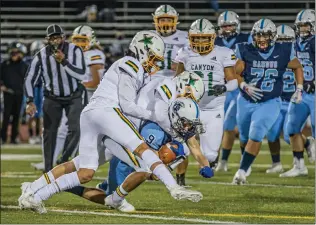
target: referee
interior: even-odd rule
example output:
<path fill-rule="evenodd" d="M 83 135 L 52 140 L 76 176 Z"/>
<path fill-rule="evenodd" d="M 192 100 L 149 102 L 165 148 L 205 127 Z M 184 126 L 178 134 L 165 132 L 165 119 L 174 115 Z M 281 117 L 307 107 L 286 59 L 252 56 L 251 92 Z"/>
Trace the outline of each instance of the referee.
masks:
<path fill-rule="evenodd" d="M 78 47 L 71 43 L 66 42 L 63 30 L 59 25 L 53 24 L 47 27 L 46 34 L 47 45 L 38 52 L 34 57 L 26 75 L 25 84 L 25 91 L 27 98 L 27 102 L 26 113 L 33 117 L 37 110 L 33 100 L 34 95 L 33 91 L 38 79 L 42 79 L 44 83 L 43 124 L 44 122 L 43 141 L 45 172 L 47 172 L 53 168 L 53 158 L 58 128 L 60 124 L 63 110 L 65 110 L 68 121 L 68 133 L 65 141 L 64 150 L 64 154 L 71 155 L 76 150 L 80 136 L 80 114 L 83 108 L 82 96 L 84 89 L 80 82 L 84 77 L 86 68 L 83 53 L 80 47 Z"/>

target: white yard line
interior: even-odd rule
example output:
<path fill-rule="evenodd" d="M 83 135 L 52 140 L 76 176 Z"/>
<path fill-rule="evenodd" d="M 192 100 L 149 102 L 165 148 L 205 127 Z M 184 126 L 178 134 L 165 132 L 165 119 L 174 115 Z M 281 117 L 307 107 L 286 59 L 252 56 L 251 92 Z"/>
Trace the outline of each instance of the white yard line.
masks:
<path fill-rule="evenodd" d="M 128 214 L 114 213 L 103 212 L 85 211 L 65 210 L 51 209 L 47 208 L 49 212 L 54 212 L 72 214 L 78 214 L 83 215 L 85 214 L 102 216 L 123 217 L 133 218 L 148 219 L 158 220 L 173 221 L 181 221 L 197 223 L 208 223 L 206 224 L 213 223 L 222 223 L 226 224 L 230 223 L 234 223 L 236 222 L 226 221 L 209 220 L 190 218 L 173 217 L 163 216 L 155 216 L 139 214 L 132 213 Z M 19 207 L 18 206 L 6 205 L 1 205 L 1 209 L 19 209 Z M 2 211 L 2 213 L 6 213 L 4 212 Z"/>
<path fill-rule="evenodd" d="M 29 172 L 22 173 L 24 172 L 3 172 L 5 173 L 1 173 L 1 178 L 14 178 L 12 179 L 21 178 L 33 178 L 33 179 L 37 178 L 42 174 L 38 174 Z M 313 189 L 316 187 L 312 186 L 307 186 L 293 185 L 289 185 L 283 184 L 285 185 L 279 184 L 263 184 L 249 183 L 251 184 L 246 184 L 243 186 L 250 186 L 263 187 L 282 188 L 289 188 L 308 189 Z M 223 185 L 231 186 L 234 184 L 227 182 L 219 182 L 202 180 L 198 180 L 186 179 L 187 183 L 190 184 L 204 184 Z M 103 181 L 108 178 L 106 177 L 102 177 L 96 176 L 92 179 L 97 180 Z M 153 181 L 147 181 L 150 182 L 155 182 Z"/>
<path fill-rule="evenodd" d="M 8 161 L 12 160 L 27 161 L 42 160 L 43 158 L 41 154 L 1 154 L 1 161 Z"/>
<path fill-rule="evenodd" d="M 1 149 L 6 150 L 8 149 L 13 150 L 17 150 L 32 149 L 41 149 L 42 147 L 42 145 L 38 145 L 24 144 L 20 144 L 16 145 L 12 144 L 4 144 L 6 145 L 1 145 Z"/>

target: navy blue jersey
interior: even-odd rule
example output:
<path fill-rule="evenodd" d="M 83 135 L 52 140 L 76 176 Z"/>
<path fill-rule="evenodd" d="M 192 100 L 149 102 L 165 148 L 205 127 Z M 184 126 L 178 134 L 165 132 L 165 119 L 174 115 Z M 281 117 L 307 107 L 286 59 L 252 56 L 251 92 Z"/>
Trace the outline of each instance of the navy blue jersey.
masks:
<path fill-rule="evenodd" d="M 315 36 L 313 36 L 303 41 L 299 38 L 297 39 L 296 44 L 296 53 L 297 57 L 300 61 L 303 67 L 304 73 L 304 87 L 306 84 L 313 83 L 315 79 L 314 73 L 315 75 Z"/>
<path fill-rule="evenodd" d="M 227 40 L 225 38 L 217 37 L 216 37 L 215 41 L 215 45 L 222 46 L 229 48 L 234 50 L 236 46 L 236 44 L 246 42 L 251 42 L 251 35 L 249 34 L 243 33 L 239 33 L 238 35 L 234 37 Z"/>
<path fill-rule="evenodd" d="M 283 85 L 282 94 L 281 96 L 282 100 L 287 101 L 289 102 L 296 89 L 295 75 L 293 71 L 292 70 L 287 68 L 285 73 L 283 75 Z"/>
<path fill-rule="evenodd" d="M 263 102 L 273 98 L 280 97 L 283 89 L 283 75 L 285 72 L 288 64 L 291 60 L 295 58 L 295 54 L 294 43 L 277 43 L 266 53 L 262 53 L 255 47 L 251 44 L 247 43 L 241 43 L 236 45 L 236 56 L 240 59 L 245 62 L 245 68 L 242 74 L 244 80 L 247 84 L 251 84 L 255 86 L 263 91 L 263 97 L 257 102 Z M 243 97 L 252 102 L 254 101 L 244 92 L 240 91 Z"/>

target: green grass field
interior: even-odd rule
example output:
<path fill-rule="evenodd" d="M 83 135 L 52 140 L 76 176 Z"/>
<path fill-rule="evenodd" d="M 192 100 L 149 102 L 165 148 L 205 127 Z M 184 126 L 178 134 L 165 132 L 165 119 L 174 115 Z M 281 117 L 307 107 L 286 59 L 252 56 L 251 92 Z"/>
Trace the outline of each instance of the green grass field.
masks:
<path fill-rule="evenodd" d="M 17 200 L 20 194 L 20 183 L 27 181 L 32 181 L 42 173 L 31 168 L 30 163 L 40 160 L 41 149 L 23 149 L 18 147 L 14 149 L 2 148 L 1 155 L 1 223 L 31 223 L 35 224 L 52 223 L 70 224 L 75 223 L 111 223 L 122 224 L 127 223 L 131 224 L 140 223 L 233 223 L 264 223 L 315 224 L 315 167 L 307 162 L 309 173 L 308 177 L 288 178 L 279 178 L 277 174 L 264 174 L 271 162 L 267 144 L 263 144 L 261 152 L 254 163 L 252 175 L 247 179 L 249 184 L 244 186 L 235 186 L 230 184 L 237 169 L 240 158 L 240 152 L 236 144 L 230 159 L 229 173 L 218 173 L 211 179 L 204 179 L 199 176 L 197 166 L 192 160 L 187 175 L 187 184 L 202 192 L 204 196 L 203 200 L 198 203 L 179 201 L 173 200 L 160 182 L 147 182 L 138 188 L 127 197 L 128 201 L 136 207 L 137 211 L 128 215 L 114 210 L 109 210 L 103 206 L 95 204 L 68 193 L 57 194 L 45 203 L 49 213 L 40 215 L 28 210 L 23 211 L 19 210 Z M 283 143 L 281 159 L 285 169 L 290 169 L 292 162 L 291 149 Z M 94 186 L 107 176 L 107 164 L 99 169 L 94 180 L 85 186 Z M 22 160 L 18 157 L 25 154 L 31 157 Z"/>

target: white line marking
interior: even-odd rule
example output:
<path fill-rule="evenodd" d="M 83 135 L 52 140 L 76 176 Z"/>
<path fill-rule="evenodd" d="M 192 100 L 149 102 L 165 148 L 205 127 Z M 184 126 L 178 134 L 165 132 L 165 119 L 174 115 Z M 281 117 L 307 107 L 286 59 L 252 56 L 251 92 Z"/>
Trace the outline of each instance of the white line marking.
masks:
<path fill-rule="evenodd" d="M 257 163 L 253 164 L 252 163 L 251 167 L 256 168 L 270 168 L 272 164 L 255 164 Z M 228 166 L 231 167 L 238 167 L 241 165 L 238 163 L 228 163 Z M 304 165 L 308 168 L 311 169 L 315 169 L 315 165 L 311 165 L 311 164 L 309 165 Z M 283 168 L 288 169 L 292 168 L 292 165 L 283 165 L 282 164 Z M 200 165 L 196 162 L 190 162 L 189 165 Z"/>
<path fill-rule="evenodd" d="M 19 145 L 11 144 L 5 144 L 1 146 L 1 149 L 7 150 L 6 149 L 14 150 L 18 150 L 33 149 L 41 149 L 42 147 L 41 145 L 37 145 L 25 144 L 17 144 Z"/>
<path fill-rule="evenodd" d="M 285 185 L 279 184 L 263 184 L 249 183 L 251 184 L 246 184 L 243 186 L 249 186 L 264 187 L 283 188 L 288 188 L 309 189 L 313 189 L 316 187 L 312 186 L 305 186 L 293 185 L 289 185 L 283 184 Z M 33 173 L 34 175 L 30 175 L 30 172 L 26 172 L 26 175 L 23 175 L 23 172 L 5 172 L 1 174 L 1 178 L 37 178 L 42 174 L 35 175 L 37 173 Z M 190 184 L 206 184 L 221 185 L 225 185 L 232 186 L 233 184 L 228 182 L 224 182 L 208 181 L 203 180 L 199 181 L 190 179 L 186 179 L 187 183 Z M 93 180 L 98 180 L 103 181 L 108 178 L 106 177 L 102 177 L 97 176 L 93 177 Z M 148 182 L 156 182 L 154 181 L 145 181 Z"/>
<path fill-rule="evenodd" d="M 76 214 L 86 214 L 104 216 L 125 217 L 131 218 L 131 217 L 135 218 L 150 219 L 156 220 L 175 221 L 182 221 L 198 223 L 226 223 L 234 223 L 236 222 L 227 221 L 207 220 L 191 218 L 187 218 L 162 216 L 155 216 L 139 214 L 129 213 L 131 214 L 112 213 L 102 212 L 84 211 L 66 210 L 62 210 L 50 209 L 47 211 L 63 213 Z M 19 207 L 10 205 L 8 206 L 4 205 L 0 205 L 2 209 L 19 209 Z M 3 210 L 2 213 L 4 213 Z"/>
<path fill-rule="evenodd" d="M 15 161 L 13 160 L 26 161 L 41 160 L 43 159 L 42 155 L 38 154 L 1 154 L 1 161 L 11 161 L 9 160 Z"/>

